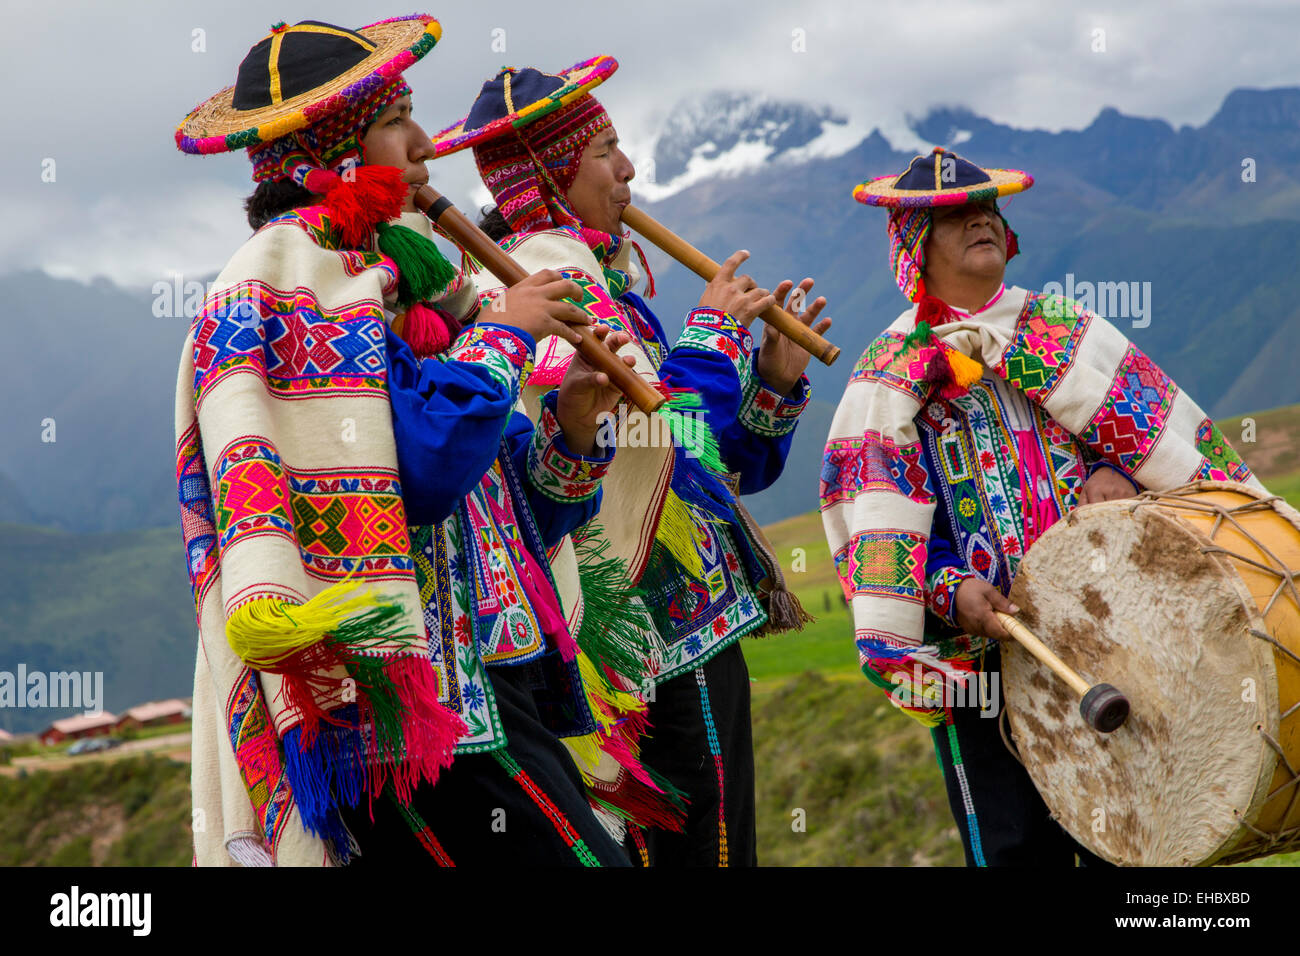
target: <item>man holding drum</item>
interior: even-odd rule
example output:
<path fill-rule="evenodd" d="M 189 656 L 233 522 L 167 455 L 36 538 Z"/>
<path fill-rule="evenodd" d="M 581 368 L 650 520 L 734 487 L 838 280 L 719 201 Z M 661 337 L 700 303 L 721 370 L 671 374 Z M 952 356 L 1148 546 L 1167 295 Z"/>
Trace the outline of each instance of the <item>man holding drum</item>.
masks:
<path fill-rule="evenodd" d="M 1101 862 L 1056 825 L 1022 765 L 1001 738 L 998 640 L 1010 637 L 995 615 L 1019 610 L 1006 598 L 1025 552 L 1054 522 L 1078 505 L 1132 496 L 1146 487 L 1167 488 L 1202 477 L 1240 480 L 1249 473 L 1202 410 L 1113 326 L 1069 300 L 1003 285 L 1006 261 L 1018 252 L 1018 239 L 997 207 L 997 198 L 1030 188 L 1033 178 L 1018 170 L 982 169 L 945 149 L 915 159 L 902 175 L 868 180 L 854 190 L 859 202 L 888 207 L 891 268 L 901 291 L 914 304 L 869 346 L 855 369 L 831 427 L 821 481 L 823 519 L 838 574 L 854 613 L 856 639 L 865 676 L 890 692 L 892 701 L 930 727 L 969 865 L 1068 865 Z"/>

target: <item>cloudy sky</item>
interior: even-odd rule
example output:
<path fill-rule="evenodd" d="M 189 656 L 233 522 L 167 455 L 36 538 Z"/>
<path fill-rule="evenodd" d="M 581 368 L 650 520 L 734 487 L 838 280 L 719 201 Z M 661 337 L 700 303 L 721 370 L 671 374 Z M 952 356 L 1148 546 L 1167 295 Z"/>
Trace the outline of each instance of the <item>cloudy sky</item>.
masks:
<path fill-rule="evenodd" d="M 962 105 L 1007 124 L 1056 130 L 1086 126 L 1103 106 L 1192 126 L 1206 122 L 1232 88 L 1300 85 L 1300 62 L 1293 39 L 1300 31 L 1300 6 L 1289 0 L 1176 0 L 1078 4 L 1039 0 L 824 0 L 727 2 L 677 0 L 538 3 L 531 0 L 447 0 L 427 10 L 444 24 L 443 41 L 406 75 L 415 92 L 416 117 L 431 133 L 464 115 L 483 81 L 504 65 L 559 69 L 598 53 L 613 54 L 622 66 L 600 93 L 635 161 L 648 158 L 658 126 L 676 102 L 711 89 L 740 89 L 831 105 L 864 131 L 878 127 L 898 146 L 914 145 L 905 119 L 938 105 Z M 8 227 L 0 235 L 0 272 L 33 268 L 82 279 L 103 274 L 122 284 L 147 285 L 172 272 L 195 277 L 218 270 L 248 233 L 239 202 L 252 188 L 245 154 L 199 157 L 180 155 L 172 138 L 175 125 L 195 104 L 233 81 L 240 60 L 277 20 L 317 19 L 352 27 L 414 10 L 338 0 L 227 0 L 223 3 L 151 0 L 54 0 L 6 13 L 1 63 L 7 148 L 0 155 L 0 198 Z M 485 199 L 467 153 L 431 164 L 433 182 L 464 208 Z"/>

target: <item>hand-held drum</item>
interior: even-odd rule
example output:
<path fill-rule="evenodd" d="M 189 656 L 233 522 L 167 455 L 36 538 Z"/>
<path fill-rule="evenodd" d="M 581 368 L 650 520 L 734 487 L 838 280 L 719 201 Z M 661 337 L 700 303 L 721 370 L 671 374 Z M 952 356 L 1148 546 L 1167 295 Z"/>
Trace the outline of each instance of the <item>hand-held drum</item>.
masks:
<path fill-rule="evenodd" d="M 1073 692 L 1014 641 L 1003 646 L 1003 675 L 1011 732 L 1026 768 L 1055 818 L 1082 844 L 1109 861 L 1123 865 L 1201 865 L 1236 862 L 1300 846 L 1300 594 L 1300 514 L 1276 496 L 1233 482 L 1201 481 L 1180 488 L 1082 507 L 1049 529 L 1027 553 L 1011 592 L 1021 620 L 1056 654 L 1091 684 L 1108 682 L 1127 695 L 1132 710 L 1126 724 L 1108 735 L 1084 724 Z"/>

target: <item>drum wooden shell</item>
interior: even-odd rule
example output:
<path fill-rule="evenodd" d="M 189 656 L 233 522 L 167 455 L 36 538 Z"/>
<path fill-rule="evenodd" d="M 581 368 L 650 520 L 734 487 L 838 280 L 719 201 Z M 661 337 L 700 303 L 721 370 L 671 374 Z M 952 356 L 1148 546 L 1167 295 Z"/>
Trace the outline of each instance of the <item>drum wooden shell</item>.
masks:
<path fill-rule="evenodd" d="M 1123 865 L 1204 865 L 1239 861 L 1300 846 L 1300 752 L 1300 601 L 1294 576 L 1300 571 L 1300 514 L 1280 499 L 1237 483 L 1202 481 L 1171 491 L 1081 507 L 1048 530 L 1027 553 L 1011 592 L 1022 622 L 1090 684 L 1109 682 L 1127 695 L 1133 709 L 1127 724 L 1108 736 L 1090 729 L 1079 716 L 1079 701 L 1069 688 L 1013 641 L 1003 647 L 1003 676 L 1011 734 L 1027 770 L 1054 816 L 1078 841 L 1109 861 Z"/>

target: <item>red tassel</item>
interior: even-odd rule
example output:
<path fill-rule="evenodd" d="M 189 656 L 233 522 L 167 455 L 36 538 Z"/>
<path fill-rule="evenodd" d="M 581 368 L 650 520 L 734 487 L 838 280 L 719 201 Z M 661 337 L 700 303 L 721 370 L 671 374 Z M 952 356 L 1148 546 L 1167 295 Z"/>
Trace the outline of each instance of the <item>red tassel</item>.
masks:
<path fill-rule="evenodd" d="M 654 278 L 645 255 L 642 249 L 637 242 L 632 241 L 632 245 L 640 260 L 646 279 L 646 299 L 653 298 L 656 293 Z"/>
<path fill-rule="evenodd" d="M 345 662 L 338 650 L 323 640 L 295 653 L 278 664 L 275 671 L 282 679 L 282 689 L 277 697 L 295 718 L 291 722 L 301 725 L 303 749 L 310 749 L 315 745 L 321 722 L 343 727 L 346 722 L 333 717 L 321 706 L 320 699 L 324 699 L 327 703 L 338 698 L 342 687 L 342 679 L 331 675 L 339 673 Z"/>
<path fill-rule="evenodd" d="M 924 321 L 932 328 L 939 326 L 948 321 L 948 315 L 950 311 L 948 305 L 941 300 L 927 293 L 920 297 L 915 321 L 917 325 Z"/>
<path fill-rule="evenodd" d="M 420 303 L 415 303 L 405 313 L 401 336 L 411 347 L 417 358 L 423 359 L 439 354 L 447 349 L 461 331 L 460 325 L 453 317 L 439 309 Z"/>
<path fill-rule="evenodd" d="M 417 787 L 424 781 L 433 786 L 441 771 L 452 764 L 455 744 L 469 731 L 460 717 L 438 701 L 438 689 L 433 670 L 425 657 L 407 656 L 395 660 L 385 667 L 386 674 L 392 681 L 403 704 L 402 723 L 403 753 L 381 753 L 375 731 L 374 721 L 370 719 L 364 696 L 358 696 L 361 725 L 371 727 L 366 749 L 379 757 L 379 764 L 370 777 L 370 797 L 377 798 L 382 794 L 386 783 L 391 781 L 396 798 L 404 805 L 408 805 Z"/>
<path fill-rule="evenodd" d="M 401 171 L 394 167 L 361 165 L 352 169 L 349 177 L 339 177 L 339 181 L 331 186 L 325 196 L 325 204 L 328 208 L 333 225 L 339 230 L 345 245 L 353 247 L 368 246 L 375 226 L 397 217 L 402 212 L 409 185 L 403 180 Z"/>

